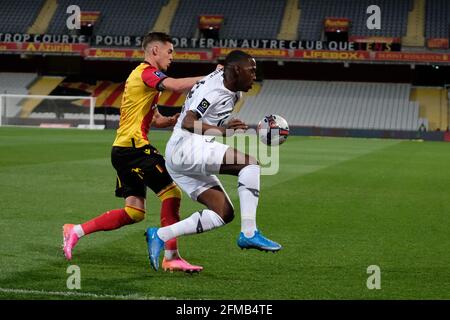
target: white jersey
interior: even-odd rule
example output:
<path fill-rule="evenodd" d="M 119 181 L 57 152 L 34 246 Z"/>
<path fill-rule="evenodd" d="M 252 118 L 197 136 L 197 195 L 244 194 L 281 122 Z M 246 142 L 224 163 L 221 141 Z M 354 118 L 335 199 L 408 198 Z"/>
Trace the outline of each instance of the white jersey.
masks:
<path fill-rule="evenodd" d="M 216 141 L 213 137 L 192 133 L 182 128 L 182 122 L 189 110 L 195 112 L 201 121 L 210 125 L 223 126 L 230 117 L 236 103 L 240 99 L 241 93 L 228 90 L 224 85 L 223 70 L 216 70 L 198 82 L 192 89 L 187 97 L 180 116 L 175 126 L 174 131 L 166 146 L 166 167 L 173 180 L 195 201 L 199 195 L 210 188 L 217 186 L 223 188 L 215 174 L 219 173 L 226 152 L 229 146 Z"/>
<path fill-rule="evenodd" d="M 181 129 L 182 122 L 188 111 L 192 111 L 195 112 L 201 121 L 207 124 L 221 127 L 225 124 L 233 111 L 235 105 L 241 96 L 241 92 L 235 92 L 231 91 L 224 86 L 223 70 L 216 70 L 201 80 L 197 82 L 188 94 L 180 116 L 174 128 L 176 132 Z"/>

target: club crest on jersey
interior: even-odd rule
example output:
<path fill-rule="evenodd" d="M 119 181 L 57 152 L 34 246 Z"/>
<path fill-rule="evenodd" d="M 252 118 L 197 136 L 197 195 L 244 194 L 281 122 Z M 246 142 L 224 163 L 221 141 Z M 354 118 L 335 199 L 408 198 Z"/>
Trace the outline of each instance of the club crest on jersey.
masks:
<path fill-rule="evenodd" d="M 160 71 L 154 71 L 154 73 L 158 78 L 165 77 L 165 75 Z"/>
<path fill-rule="evenodd" d="M 197 110 L 201 112 L 202 114 L 206 112 L 207 108 L 210 106 L 210 102 L 209 102 L 204 98 L 200 103 L 197 108 Z"/>

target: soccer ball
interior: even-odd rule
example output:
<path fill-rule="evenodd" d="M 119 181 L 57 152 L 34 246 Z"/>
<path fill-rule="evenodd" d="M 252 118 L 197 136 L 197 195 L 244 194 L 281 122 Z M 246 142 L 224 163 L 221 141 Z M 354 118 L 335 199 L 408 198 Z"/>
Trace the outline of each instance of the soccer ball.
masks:
<path fill-rule="evenodd" d="M 259 123 L 257 127 L 257 131 L 261 142 L 270 146 L 280 145 L 285 142 L 289 134 L 289 126 L 286 120 L 282 117 L 278 115 L 268 115 L 263 118 Z"/>

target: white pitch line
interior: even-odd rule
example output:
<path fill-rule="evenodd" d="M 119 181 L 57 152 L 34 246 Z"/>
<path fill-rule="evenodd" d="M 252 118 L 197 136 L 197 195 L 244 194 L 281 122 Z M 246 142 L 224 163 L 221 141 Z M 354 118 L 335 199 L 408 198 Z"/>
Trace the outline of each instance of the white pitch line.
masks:
<path fill-rule="evenodd" d="M 102 299 L 111 299 L 134 300 L 174 300 L 177 298 L 169 297 L 162 297 L 142 296 L 137 294 L 123 295 L 96 294 L 93 293 L 73 291 L 69 292 L 47 291 L 43 290 L 21 289 L 7 288 L 0 288 L 0 292 L 7 293 L 21 294 L 42 295 L 62 296 L 67 297 L 82 297 Z"/>

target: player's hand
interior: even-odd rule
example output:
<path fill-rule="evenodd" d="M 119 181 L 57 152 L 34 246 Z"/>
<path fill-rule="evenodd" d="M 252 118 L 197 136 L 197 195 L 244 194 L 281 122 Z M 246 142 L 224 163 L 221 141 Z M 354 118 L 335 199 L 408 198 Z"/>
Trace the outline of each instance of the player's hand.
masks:
<path fill-rule="evenodd" d="M 172 126 L 176 124 L 178 119 L 180 115 L 180 113 L 178 113 L 173 116 L 169 117 L 169 121 L 171 127 Z"/>
<path fill-rule="evenodd" d="M 232 119 L 227 123 L 226 127 L 227 129 L 231 129 L 237 131 L 235 130 L 240 130 L 244 131 L 248 129 L 248 126 L 242 121 L 238 119 Z"/>
<path fill-rule="evenodd" d="M 217 70 L 221 70 L 225 67 L 221 64 L 217 64 L 216 69 Z"/>

